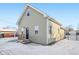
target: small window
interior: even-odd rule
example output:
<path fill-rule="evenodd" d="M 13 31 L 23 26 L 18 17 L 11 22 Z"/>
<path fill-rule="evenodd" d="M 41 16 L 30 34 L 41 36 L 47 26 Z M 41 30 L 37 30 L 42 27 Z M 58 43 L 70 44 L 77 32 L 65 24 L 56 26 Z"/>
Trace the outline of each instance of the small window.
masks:
<path fill-rule="evenodd" d="M 26 12 L 26 15 L 29 16 L 30 16 L 30 12 L 31 10 L 29 8 Z"/>
<path fill-rule="evenodd" d="M 52 34 L 52 26 L 50 24 L 49 29 L 49 34 Z"/>
<path fill-rule="evenodd" d="M 29 13 L 28 11 L 27 16 L 30 16 L 30 12 Z"/>
<path fill-rule="evenodd" d="M 39 26 L 35 26 L 35 34 L 38 34 L 39 28 Z"/>

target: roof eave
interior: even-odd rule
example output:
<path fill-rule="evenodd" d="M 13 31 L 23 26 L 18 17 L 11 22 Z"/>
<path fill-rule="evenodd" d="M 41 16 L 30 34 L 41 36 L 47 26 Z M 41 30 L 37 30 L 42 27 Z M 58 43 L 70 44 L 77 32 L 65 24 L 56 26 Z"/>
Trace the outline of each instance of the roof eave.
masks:
<path fill-rule="evenodd" d="M 60 25 L 61 26 L 63 25 L 61 24 L 55 20 L 55 19 L 48 16 L 48 19 L 51 20 L 51 21 L 56 23 Z"/>

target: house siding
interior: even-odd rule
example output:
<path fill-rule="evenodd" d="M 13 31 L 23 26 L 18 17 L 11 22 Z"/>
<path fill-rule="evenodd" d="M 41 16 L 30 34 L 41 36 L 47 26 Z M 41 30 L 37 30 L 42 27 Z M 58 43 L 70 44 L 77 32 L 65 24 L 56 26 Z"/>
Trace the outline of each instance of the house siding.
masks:
<path fill-rule="evenodd" d="M 48 32 L 48 41 L 51 42 L 57 41 L 61 39 L 60 34 L 60 28 L 61 26 L 60 25 L 56 23 L 51 21 L 52 20 L 48 20 L 48 26 L 51 25 L 52 25 L 52 34 L 49 34 Z"/>
<path fill-rule="evenodd" d="M 60 31 L 60 35 L 61 39 L 64 39 L 65 34 L 65 30 L 61 28 Z"/>
<path fill-rule="evenodd" d="M 48 22 L 47 27 L 47 34 L 48 44 L 54 42 L 58 41 L 64 38 L 64 30 L 59 28 L 62 26 L 48 19 L 47 24 Z M 49 28 L 50 24 L 52 27 L 52 34 L 49 33 Z"/>
<path fill-rule="evenodd" d="M 53 22 L 48 19 L 47 22 L 47 36 L 48 44 L 49 44 L 55 41 L 53 38 Z M 49 33 L 49 28 L 50 24 L 52 27 L 52 34 Z"/>
<path fill-rule="evenodd" d="M 56 41 L 60 40 L 60 31 L 59 31 L 61 26 L 58 24 L 54 22 L 52 22 L 53 30 L 53 37 L 55 40 Z"/>
<path fill-rule="evenodd" d="M 30 11 L 30 16 L 27 16 L 26 13 L 26 11 L 24 15 L 25 16 L 23 16 L 21 21 L 18 26 L 18 33 L 20 34 L 22 26 L 23 27 L 29 27 L 29 40 L 31 40 L 31 41 L 36 43 L 47 44 L 47 40 L 46 33 L 47 35 L 46 26 L 46 20 L 43 16 L 43 15 L 39 13 L 35 10 L 29 7 L 29 8 L 31 12 Z M 39 26 L 39 29 L 38 34 L 35 34 L 35 29 L 34 31 L 35 27 L 35 26 Z M 20 35 L 20 37 L 21 37 L 21 36 Z"/>

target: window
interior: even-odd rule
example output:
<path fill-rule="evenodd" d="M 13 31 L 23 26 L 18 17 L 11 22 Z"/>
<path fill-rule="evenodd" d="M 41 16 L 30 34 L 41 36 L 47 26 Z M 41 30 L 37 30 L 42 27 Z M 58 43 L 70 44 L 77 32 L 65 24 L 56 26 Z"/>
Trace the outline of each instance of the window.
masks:
<path fill-rule="evenodd" d="M 27 16 L 30 16 L 30 12 L 27 12 Z"/>
<path fill-rule="evenodd" d="M 35 34 L 38 34 L 39 28 L 39 26 L 35 26 Z"/>
<path fill-rule="evenodd" d="M 30 16 L 30 10 L 29 8 L 26 12 L 26 15 L 29 16 Z"/>
<path fill-rule="evenodd" d="M 52 26 L 50 24 L 49 29 L 49 34 L 52 34 Z"/>

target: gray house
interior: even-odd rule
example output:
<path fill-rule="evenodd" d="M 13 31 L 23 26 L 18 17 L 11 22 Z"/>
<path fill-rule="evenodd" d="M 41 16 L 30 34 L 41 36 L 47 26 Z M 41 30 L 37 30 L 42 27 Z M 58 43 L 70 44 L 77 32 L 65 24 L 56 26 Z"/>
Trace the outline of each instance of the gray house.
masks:
<path fill-rule="evenodd" d="M 27 5 L 25 8 L 24 12 L 23 13 L 17 23 L 18 25 L 18 39 L 21 43 L 22 41 L 26 42 L 24 41 L 29 42 L 33 42 L 43 44 L 49 44 L 53 42 L 61 40 L 61 36 L 63 40 L 64 36 L 64 29 L 61 28 L 62 26 L 59 22 L 49 16 L 43 12 L 35 8 L 30 5 Z"/>

